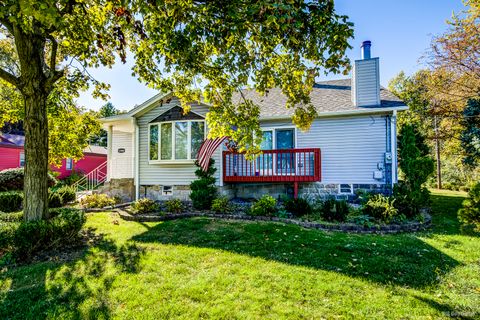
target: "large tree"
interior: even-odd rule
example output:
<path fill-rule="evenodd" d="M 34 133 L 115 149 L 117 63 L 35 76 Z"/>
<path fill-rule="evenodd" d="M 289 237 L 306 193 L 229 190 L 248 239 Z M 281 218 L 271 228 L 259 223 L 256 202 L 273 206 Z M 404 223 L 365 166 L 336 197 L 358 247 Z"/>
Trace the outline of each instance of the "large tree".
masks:
<path fill-rule="evenodd" d="M 340 72 L 349 69 L 345 51 L 349 47 L 348 40 L 353 34 L 352 25 L 346 18 L 335 13 L 333 0 L 302 1 L 260 0 L 203 1 L 199 0 L 81 0 L 44 0 L 34 1 L 0 0 L 0 20 L 2 34 L 14 40 L 18 60 L 19 72 L 16 76 L 0 62 L 0 77 L 19 90 L 23 96 L 26 139 L 25 215 L 27 219 L 39 219 L 47 215 L 48 130 L 47 121 L 47 102 L 50 95 L 55 94 L 56 85 L 60 80 L 72 84 L 73 91 L 93 83 L 96 87 L 95 93 L 99 94 L 106 86 L 91 79 L 85 69 L 99 65 L 112 66 L 115 62 L 115 52 L 123 62 L 129 49 L 135 57 L 134 74 L 148 85 L 164 91 L 171 91 L 181 99 L 183 108 L 188 110 L 189 103 L 203 98 L 212 105 L 207 120 L 211 128 L 211 135 L 227 135 L 236 140 L 241 150 L 254 150 L 259 138 L 258 107 L 247 100 L 232 101 L 232 95 L 246 86 L 251 86 L 264 95 L 272 86 L 280 87 L 287 98 L 286 107 L 296 107 L 293 121 L 300 127 L 307 128 L 313 118 L 314 111 L 308 98 L 316 76 L 321 72 Z"/>

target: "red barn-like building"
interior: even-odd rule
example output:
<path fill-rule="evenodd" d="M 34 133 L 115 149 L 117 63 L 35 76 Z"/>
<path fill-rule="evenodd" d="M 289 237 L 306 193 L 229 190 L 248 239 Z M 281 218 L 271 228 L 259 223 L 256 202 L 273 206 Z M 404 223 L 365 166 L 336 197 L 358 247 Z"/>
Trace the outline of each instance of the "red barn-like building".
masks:
<path fill-rule="evenodd" d="M 90 172 L 102 164 L 107 161 L 107 150 L 105 147 L 95 146 L 88 146 L 84 151 L 84 157 L 76 162 L 72 158 L 63 159 L 61 167 L 52 166 L 51 169 L 60 173 L 58 178 L 62 179 L 70 175 L 73 170 L 88 173 Z M 0 171 L 6 169 L 23 167 L 25 165 L 24 146 L 25 137 L 21 135 L 8 134 L 0 133 Z"/>

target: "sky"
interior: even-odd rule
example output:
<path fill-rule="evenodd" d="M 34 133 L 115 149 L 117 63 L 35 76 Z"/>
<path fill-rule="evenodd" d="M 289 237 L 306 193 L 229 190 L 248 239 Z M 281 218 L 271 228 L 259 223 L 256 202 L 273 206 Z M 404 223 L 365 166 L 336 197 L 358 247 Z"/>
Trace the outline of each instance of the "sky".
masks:
<path fill-rule="evenodd" d="M 363 41 L 368 40 L 372 41 L 372 57 L 380 57 L 380 81 L 383 86 L 387 86 L 390 79 L 403 70 L 409 75 L 422 67 L 420 60 L 428 48 L 433 36 L 445 32 L 447 28 L 446 20 L 450 18 L 453 11 L 459 12 L 465 8 L 460 0 L 335 0 L 336 12 L 349 16 L 350 21 L 354 23 L 354 38 L 350 42 L 353 48 L 347 51 L 347 55 L 351 60 L 360 59 L 360 46 Z M 110 100 L 117 109 L 128 110 L 150 98 L 157 93 L 131 75 L 131 58 L 126 64 L 116 63 L 112 69 L 104 68 L 89 70 L 96 79 L 110 84 L 111 88 L 109 92 Z M 89 109 L 98 110 L 106 101 L 99 99 L 93 99 L 89 91 L 81 94 L 77 102 Z M 323 76 L 318 80 L 331 80 L 345 77 L 340 75 Z"/>

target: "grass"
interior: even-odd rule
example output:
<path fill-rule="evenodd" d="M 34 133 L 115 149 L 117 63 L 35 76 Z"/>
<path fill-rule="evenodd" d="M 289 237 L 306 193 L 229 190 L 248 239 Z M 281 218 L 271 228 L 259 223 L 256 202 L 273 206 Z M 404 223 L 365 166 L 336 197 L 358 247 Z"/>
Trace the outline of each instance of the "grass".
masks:
<path fill-rule="evenodd" d="M 162 318 L 221 318 L 225 319 L 246 318 L 349 318 L 432 319 L 457 317 L 474 319 L 480 317 L 480 246 L 479 235 L 468 230 L 462 230 L 456 218 L 456 212 L 464 197 L 443 191 L 433 195 L 433 229 L 423 233 L 395 235 L 359 235 L 308 230 L 295 226 L 270 223 L 219 221 L 200 218 L 154 223 L 126 222 L 109 213 L 91 214 L 86 225 L 105 235 L 97 245 L 74 255 L 67 261 L 49 261 L 3 270 L 0 274 L 0 319 L 77 318 L 157 319 Z"/>

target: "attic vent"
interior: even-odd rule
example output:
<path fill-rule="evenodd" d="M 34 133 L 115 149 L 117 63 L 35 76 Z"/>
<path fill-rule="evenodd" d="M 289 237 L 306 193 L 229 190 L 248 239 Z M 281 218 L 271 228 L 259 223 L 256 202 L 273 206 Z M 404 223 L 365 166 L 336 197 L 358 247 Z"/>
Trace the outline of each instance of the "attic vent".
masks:
<path fill-rule="evenodd" d="M 371 54 L 370 50 L 371 42 L 366 40 L 362 45 L 362 60 L 355 60 L 352 75 L 352 101 L 355 106 L 360 107 L 365 107 L 380 106 L 380 92 L 379 69 L 379 58 L 371 58 Z"/>

